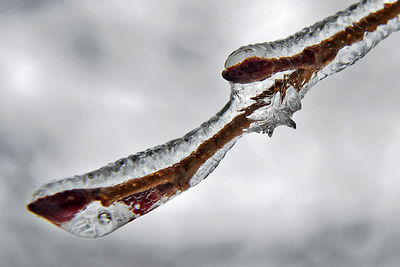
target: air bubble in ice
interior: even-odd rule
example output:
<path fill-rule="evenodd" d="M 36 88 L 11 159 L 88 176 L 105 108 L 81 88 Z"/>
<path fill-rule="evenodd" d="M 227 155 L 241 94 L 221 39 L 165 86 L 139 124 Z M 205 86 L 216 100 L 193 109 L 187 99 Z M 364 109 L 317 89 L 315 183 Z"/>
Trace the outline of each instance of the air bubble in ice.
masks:
<path fill-rule="evenodd" d="M 111 214 L 107 211 L 100 211 L 98 217 L 99 223 L 105 225 L 103 224 L 107 224 L 110 223 L 112 218 Z"/>

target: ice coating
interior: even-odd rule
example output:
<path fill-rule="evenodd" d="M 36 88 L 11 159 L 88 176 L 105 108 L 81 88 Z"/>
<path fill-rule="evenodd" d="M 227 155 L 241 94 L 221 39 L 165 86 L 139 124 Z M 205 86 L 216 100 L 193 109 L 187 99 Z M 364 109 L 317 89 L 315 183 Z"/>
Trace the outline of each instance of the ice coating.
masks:
<path fill-rule="evenodd" d="M 239 114 L 244 107 L 242 101 L 238 101 L 238 97 L 233 97 L 222 110 L 198 128 L 190 132 L 181 138 L 117 161 L 95 171 L 79 176 L 64 179 L 44 185 L 35 193 L 32 202 L 28 205 L 28 209 L 58 226 L 80 237 L 93 238 L 105 235 L 117 229 L 124 224 L 145 214 L 202 180 L 216 167 L 225 154 L 233 145 L 237 139 L 237 135 L 232 135 L 230 142 L 218 144 L 217 141 L 208 143 L 203 142 L 209 140 L 214 136 Z M 193 169 L 187 180 L 185 175 L 189 167 Z M 121 187 L 127 188 L 127 192 L 122 198 Z M 142 176 L 129 177 L 128 175 L 142 172 Z M 131 184 L 144 181 L 144 185 L 140 187 Z M 199 161 L 194 165 L 190 159 L 189 155 Z M 109 201 L 110 195 L 117 196 L 118 200 Z M 168 162 L 155 163 L 154 160 L 162 161 L 164 156 Z M 170 178 L 166 179 L 157 179 L 161 176 Z M 164 165 L 168 167 L 163 168 L 155 167 Z M 171 158 L 176 161 L 171 163 Z M 154 183 L 147 185 L 149 181 Z M 135 188 L 136 192 L 130 189 Z"/>
<path fill-rule="evenodd" d="M 241 47 L 230 54 L 225 63 L 225 67 L 228 68 L 241 62 L 247 58 L 255 57 L 262 58 L 277 58 L 291 56 L 299 53 L 305 48 L 314 44 L 316 44 L 330 37 L 336 33 L 343 30 L 347 27 L 360 20 L 364 17 L 383 8 L 385 3 L 395 2 L 396 1 L 373 0 L 368 0 L 366 1 L 362 1 L 349 7 L 346 10 L 340 11 L 333 15 L 328 17 L 321 21 L 296 33 L 288 38 L 271 42 L 267 42 L 249 45 Z"/>
<path fill-rule="evenodd" d="M 211 173 L 238 139 L 247 133 L 256 132 L 272 135 L 275 128 L 280 125 L 286 125 L 295 129 L 296 125 L 291 118 L 293 113 L 301 109 L 301 100 L 310 88 L 317 82 L 327 76 L 343 69 L 363 56 L 381 40 L 400 28 L 399 15 L 400 5 L 398 1 L 388 4 L 383 1 L 363 1 L 284 40 L 242 47 L 229 56 L 226 63 L 228 68 L 246 59 L 255 57 L 278 58 L 278 62 L 273 62 L 275 67 L 281 64 L 279 71 L 272 70 L 265 79 L 248 83 L 239 83 L 231 82 L 231 94 L 228 102 L 221 111 L 197 128 L 191 131 L 181 138 L 170 141 L 165 144 L 124 158 L 92 172 L 64 179 L 44 185 L 34 195 L 32 202 L 28 206 L 29 210 L 77 236 L 88 238 L 100 237 L 112 232 L 128 222 L 145 214 L 166 202 L 182 192 L 199 183 Z M 338 34 L 347 38 L 350 42 L 338 45 L 334 41 Z M 308 53 L 296 56 L 304 51 Z M 328 46 L 324 44 L 333 44 L 336 46 Z M 288 58 L 281 61 L 282 56 Z M 353 33 L 352 28 L 358 29 Z M 267 63 L 266 68 L 271 69 Z M 352 34 L 348 36 L 350 29 Z"/>
<path fill-rule="evenodd" d="M 284 40 L 273 42 L 251 45 L 240 48 L 232 53 L 228 58 L 225 64 L 226 69 L 223 71 L 222 75 L 225 79 L 234 83 L 250 83 L 256 81 L 261 81 L 269 77 L 274 73 L 288 70 L 299 69 L 313 69 L 317 71 L 332 61 L 340 50 L 347 46 L 352 48 L 354 44 L 363 40 L 366 34 L 377 31 L 377 27 L 388 24 L 392 20 L 398 18 L 398 14 L 399 4 L 373 0 L 374 1 L 366 1 L 352 6 L 345 11 L 339 12 L 333 16 L 329 17 L 323 21 L 312 26 L 304 29 L 298 33 Z M 385 37 L 385 35 L 372 38 L 375 43 Z M 354 51 L 359 50 L 359 47 L 354 46 Z M 378 32 L 385 32 L 381 28 Z"/>
<path fill-rule="evenodd" d="M 210 138 L 217 132 L 239 112 L 232 112 L 241 108 L 234 106 L 239 104 L 234 101 L 230 101 L 221 111 L 197 128 L 189 132 L 181 138 L 172 140 L 162 145 L 129 156 L 125 158 L 120 159 L 101 168 L 85 174 L 66 178 L 43 185 L 33 194 L 33 200 L 62 191 L 77 188 L 93 188 L 109 186 L 119 184 L 129 179 L 139 178 L 170 166 L 188 156 L 194 150 L 205 140 Z"/>

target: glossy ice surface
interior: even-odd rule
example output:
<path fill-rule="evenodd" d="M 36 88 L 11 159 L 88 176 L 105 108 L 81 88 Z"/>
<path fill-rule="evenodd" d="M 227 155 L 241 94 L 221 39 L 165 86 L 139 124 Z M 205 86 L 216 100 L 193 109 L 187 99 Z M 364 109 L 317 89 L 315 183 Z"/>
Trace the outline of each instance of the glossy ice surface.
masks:
<path fill-rule="evenodd" d="M 376 29 L 363 33 L 362 39 L 338 50 L 333 59 L 310 70 L 290 69 L 274 73 L 264 80 L 245 84 L 232 82 L 230 99 L 224 108 L 209 120 L 183 137 L 119 160 L 104 167 L 86 174 L 64 179 L 42 186 L 34 195 L 32 202 L 27 208 L 64 229 L 78 236 L 91 238 L 105 235 L 134 219 L 151 211 L 192 186 L 196 185 L 211 173 L 238 139 L 246 133 L 256 132 L 265 133 L 271 136 L 275 128 L 280 125 L 286 125 L 295 128 L 295 124 L 291 118 L 293 113 L 301 109 L 301 100 L 312 86 L 320 80 L 352 64 L 362 57 L 381 40 L 400 28 L 399 15 L 393 11 L 395 15 L 383 23 L 377 25 Z M 225 66 L 230 67 L 252 57 L 272 58 L 287 57 L 300 53 L 307 47 L 318 44 L 351 26 L 370 14 L 383 9 L 386 1 L 363 1 L 284 40 L 247 46 L 238 49 L 228 57 Z M 120 184 L 125 185 L 121 191 L 115 190 Z M 143 186 L 136 190 L 136 185 L 143 182 Z"/>

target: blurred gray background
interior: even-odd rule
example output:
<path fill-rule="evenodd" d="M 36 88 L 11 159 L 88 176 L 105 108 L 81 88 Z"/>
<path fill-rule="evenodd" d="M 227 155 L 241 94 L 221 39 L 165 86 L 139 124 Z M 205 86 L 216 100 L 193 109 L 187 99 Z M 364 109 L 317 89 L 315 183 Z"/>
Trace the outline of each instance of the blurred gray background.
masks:
<path fill-rule="evenodd" d="M 252 134 L 239 141 L 217 168 L 205 181 L 160 208 L 101 239 L 89 240 L 76 238 L 28 212 L 25 208 L 34 190 L 50 180 L 93 170 L 117 159 L 182 136 L 218 111 L 228 99 L 230 87 L 220 76 L 225 59 L 230 52 L 242 45 L 283 38 L 351 4 L 352 0 L 328 1 L 308 0 L 162 1 L 0 0 L 0 208 L 3 215 L 0 219 L 0 266 L 400 266 L 400 127 L 399 123 L 400 107 L 400 33 L 393 34 L 355 65 L 319 83 L 303 101 L 303 110 L 294 115 L 298 130 L 279 127 L 272 136 Z"/>

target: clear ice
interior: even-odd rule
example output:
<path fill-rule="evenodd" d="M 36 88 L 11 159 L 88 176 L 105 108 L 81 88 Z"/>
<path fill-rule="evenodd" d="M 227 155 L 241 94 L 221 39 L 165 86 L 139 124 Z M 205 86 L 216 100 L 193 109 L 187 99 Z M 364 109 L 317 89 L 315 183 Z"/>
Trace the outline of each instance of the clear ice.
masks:
<path fill-rule="evenodd" d="M 242 115 L 245 109 L 258 102 L 261 106 L 247 117 L 253 121 L 243 133 L 227 143 L 213 155 L 199 168 L 190 181 L 190 186 L 196 185 L 208 176 L 215 168 L 238 139 L 245 134 L 253 132 L 266 133 L 271 136 L 275 128 L 280 125 L 286 125 L 295 129 L 296 125 L 292 119 L 293 113 L 301 109 L 301 100 L 312 86 L 320 80 L 353 64 L 367 53 L 381 40 L 400 28 L 399 15 L 380 26 L 375 31 L 365 33 L 363 40 L 341 49 L 333 61 L 317 72 L 303 87 L 300 91 L 291 86 L 287 90 L 284 98 L 279 91 L 274 94 L 256 98 L 280 80 L 291 74 L 293 70 L 276 73 L 267 79 L 262 81 L 245 84 L 230 83 L 231 87 L 231 92 L 229 101 L 222 110 L 198 127 L 180 138 L 124 158 L 92 172 L 67 178 L 44 185 L 34 193 L 33 201 L 66 190 L 81 188 L 93 188 L 113 186 L 131 179 L 139 178 L 176 164 L 196 150 L 201 144 L 215 135 L 236 117 Z M 289 56 L 300 52 L 306 47 L 318 43 L 351 25 L 371 13 L 381 9 L 386 1 L 373 0 L 375 1 L 363 1 L 331 16 L 283 40 L 245 46 L 233 52 L 226 61 L 225 67 L 229 67 L 238 63 L 249 57 L 276 57 Z M 133 213 L 131 208 L 121 202 L 116 202 L 108 206 L 102 206 L 99 201 L 94 201 L 80 211 L 70 220 L 58 226 L 78 236 L 90 238 L 104 236 L 139 216 Z M 154 209 L 173 197 L 165 197 L 154 203 L 149 210 Z M 176 195 L 182 192 L 178 191 Z"/>

